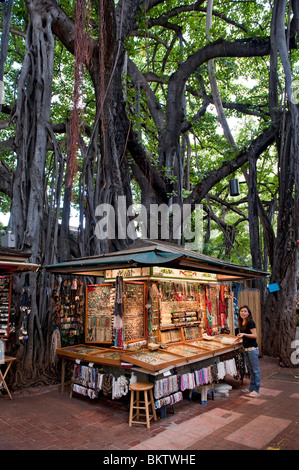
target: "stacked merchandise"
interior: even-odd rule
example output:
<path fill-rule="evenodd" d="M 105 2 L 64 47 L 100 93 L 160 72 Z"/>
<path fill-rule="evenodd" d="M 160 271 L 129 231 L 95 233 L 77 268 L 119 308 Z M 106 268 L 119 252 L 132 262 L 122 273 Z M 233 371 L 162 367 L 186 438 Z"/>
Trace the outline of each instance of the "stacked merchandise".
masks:
<path fill-rule="evenodd" d="M 172 312 L 172 323 L 175 324 L 182 324 L 194 322 L 198 321 L 198 318 L 197 311 L 190 312 L 188 311 L 180 311 L 178 312 Z"/>

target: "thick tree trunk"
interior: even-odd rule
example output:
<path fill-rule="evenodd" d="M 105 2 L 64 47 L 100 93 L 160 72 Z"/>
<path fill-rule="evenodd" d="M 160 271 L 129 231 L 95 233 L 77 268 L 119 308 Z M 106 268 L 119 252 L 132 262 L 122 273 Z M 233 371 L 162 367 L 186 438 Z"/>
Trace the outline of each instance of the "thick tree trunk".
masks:
<path fill-rule="evenodd" d="M 286 366 L 294 366 L 291 361 L 292 344 L 296 336 L 296 305 L 298 278 L 298 260 L 299 256 L 297 244 L 299 225 L 299 202 L 298 198 L 299 184 L 299 166 L 298 131 L 299 127 L 298 110 L 298 104 L 293 102 L 291 87 L 291 72 L 288 54 L 288 45 L 286 39 L 284 18 L 286 10 L 286 4 L 285 0 L 274 1 L 272 26 L 271 77 L 275 76 L 275 70 L 277 62 L 276 56 L 278 52 L 283 65 L 286 82 L 286 99 L 290 111 L 281 116 L 279 123 L 277 113 L 272 113 L 276 120 L 277 130 L 277 144 L 279 156 L 279 211 L 277 225 L 277 237 L 275 243 L 271 282 L 278 282 L 280 290 L 269 294 L 264 306 L 263 321 L 263 353 L 279 358 L 281 365 Z M 271 90 L 271 96 L 276 96 L 275 91 Z M 276 85 L 272 79 L 272 87 Z"/>
<path fill-rule="evenodd" d="M 52 22 L 52 11 L 44 8 L 43 2 L 35 2 L 26 0 L 30 20 L 26 40 L 26 53 L 19 82 L 17 103 L 14 119 L 16 123 L 16 131 L 15 146 L 17 154 L 17 166 L 14 177 L 11 213 L 11 222 L 16 238 L 16 248 L 31 254 L 31 262 L 43 264 L 45 257 L 45 252 L 51 248 L 45 245 L 44 220 L 45 210 L 45 167 L 47 152 L 48 124 L 50 115 L 54 45 L 54 38 L 51 30 Z M 39 311 L 39 297 L 44 280 L 42 275 L 30 272 L 29 279 L 31 302 L 31 311 L 28 317 L 28 339 L 18 351 L 17 356 L 22 353 L 18 362 L 25 380 L 39 376 L 39 370 L 44 367 L 45 340 L 43 328 L 43 313 Z M 14 347 L 18 349 L 20 345 L 17 338 Z M 25 276 L 21 276 L 22 283 Z"/>
<path fill-rule="evenodd" d="M 89 238 L 94 253 L 115 251 L 126 247 L 130 241 L 127 236 L 126 231 L 129 221 L 128 217 L 124 217 L 124 223 L 121 229 L 122 233 L 118 233 L 117 229 L 121 225 L 118 220 L 119 206 L 119 197 L 125 198 L 125 206 L 128 207 L 132 205 L 131 183 L 131 175 L 126 157 L 127 151 L 127 143 L 130 131 L 130 124 L 126 115 L 122 83 L 122 76 L 125 53 L 123 42 L 131 28 L 139 5 L 139 1 L 133 0 L 119 2 L 117 9 L 114 9 L 114 1 L 100 3 L 100 14 L 105 25 L 105 34 L 100 32 L 99 56 L 98 61 L 94 63 L 90 71 L 95 87 L 98 116 L 98 128 L 96 121 L 95 132 L 100 134 L 101 142 L 98 162 L 95 191 L 91 190 L 93 176 L 92 171 L 92 159 L 88 161 L 86 168 L 86 182 L 90 192 L 88 199 L 88 212 L 86 234 Z M 107 204 L 114 209 L 115 233 L 100 241 L 95 230 L 97 221 L 96 217 L 98 205 Z"/>

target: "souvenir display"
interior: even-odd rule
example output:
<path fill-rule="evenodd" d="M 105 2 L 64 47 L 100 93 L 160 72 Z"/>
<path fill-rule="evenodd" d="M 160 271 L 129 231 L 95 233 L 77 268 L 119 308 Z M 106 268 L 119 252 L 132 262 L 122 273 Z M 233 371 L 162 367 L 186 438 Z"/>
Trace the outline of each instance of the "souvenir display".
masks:
<path fill-rule="evenodd" d="M 218 306 L 219 312 L 219 317 L 218 321 L 219 325 L 223 327 L 227 326 L 227 316 L 228 318 L 227 311 L 228 310 L 227 303 L 227 297 L 226 286 L 222 283 L 220 287 L 219 298 L 219 308 Z"/>
<path fill-rule="evenodd" d="M 159 340 L 159 325 L 160 327 L 159 320 L 159 301 L 160 293 L 156 283 L 151 283 L 147 289 L 146 302 L 145 309 L 146 307 L 146 318 L 147 336 L 147 340 L 151 343 L 157 343 Z"/>
<path fill-rule="evenodd" d="M 100 284 L 98 285 L 89 285 L 86 289 L 86 341 L 96 343 L 112 343 L 114 338 L 113 334 L 115 299 L 115 286 L 111 284 Z"/>
<path fill-rule="evenodd" d="M 161 328 L 173 325 L 185 324 L 189 322 L 194 322 L 199 320 L 198 311 L 198 302 L 197 285 L 192 283 L 183 282 L 179 283 L 171 282 L 160 282 L 160 326 Z"/>
<path fill-rule="evenodd" d="M 227 347 L 228 346 L 221 343 L 222 342 L 214 341 L 203 340 L 199 340 L 197 341 L 193 341 L 189 344 L 195 345 L 193 346 L 198 346 L 204 349 L 211 351 L 218 351 L 228 349 Z"/>
<path fill-rule="evenodd" d="M 200 326 L 185 326 L 187 327 L 183 327 L 183 331 L 184 339 L 187 340 L 194 339 L 200 337 L 201 333 L 201 329 Z"/>
<path fill-rule="evenodd" d="M 4 338 L 9 336 L 10 330 L 10 324 L 11 302 L 11 276 L 1 276 L 0 279 L 0 337 Z"/>
<path fill-rule="evenodd" d="M 232 359 L 225 360 L 200 369 L 193 372 L 191 372 L 181 375 L 180 382 L 180 389 L 183 391 L 187 389 L 191 390 L 198 386 L 203 385 L 217 383 L 221 380 L 228 374 L 234 377 L 238 377 L 239 373 L 237 367 L 237 363 L 235 357 L 230 358 Z"/>
<path fill-rule="evenodd" d="M 145 288 L 144 283 L 140 282 L 124 282 L 124 316 L 123 320 L 124 328 L 124 341 L 134 341 L 139 340 L 145 338 Z"/>
<path fill-rule="evenodd" d="M 198 310 L 198 305 L 197 301 L 183 301 L 179 302 L 174 299 L 173 301 L 167 301 L 161 302 L 161 308 L 160 323 L 161 327 L 169 326 L 173 325 L 177 325 L 194 323 L 199 321 Z"/>
<path fill-rule="evenodd" d="M 63 281 L 61 277 L 57 277 L 55 281 L 53 293 L 54 307 L 54 319 L 55 327 L 59 329 L 61 337 L 61 344 L 65 346 L 78 343 L 83 340 L 84 306 L 83 283 L 76 278 Z"/>
<path fill-rule="evenodd" d="M 142 340 L 140 341 L 135 341 L 127 342 L 123 345 L 123 349 L 126 350 L 131 350 L 136 351 L 141 349 L 147 346 L 147 342 L 146 340 Z"/>
<path fill-rule="evenodd" d="M 158 380 L 155 381 L 154 390 L 154 398 L 157 399 L 170 395 L 178 391 L 179 391 L 179 379 L 178 375 L 175 375 L 168 377 Z"/>
<path fill-rule="evenodd" d="M 197 346 L 206 350 L 214 351 L 219 349 L 220 348 L 220 344 L 212 341 L 206 341 L 199 339 L 200 340 L 191 341 L 189 344 L 196 346 Z"/>
<path fill-rule="evenodd" d="M 84 361 L 86 357 L 90 354 L 96 353 L 105 350 L 107 350 L 103 348 L 90 346 L 88 345 L 80 344 L 78 345 L 65 347 L 56 349 L 56 354 L 60 357 L 78 359 Z"/>
<path fill-rule="evenodd" d="M 164 406 L 174 405 L 176 403 L 183 400 L 183 393 L 181 392 L 177 392 L 173 394 L 155 401 L 154 404 L 155 409 L 159 409 Z"/>
<path fill-rule="evenodd" d="M 183 341 L 181 328 L 176 328 L 178 329 L 169 329 L 161 330 L 160 334 L 161 342 L 166 343 L 171 343 Z"/>
<path fill-rule="evenodd" d="M 136 377 L 133 372 L 130 379 L 127 379 L 123 374 L 116 377 L 112 374 L 102 372 L 96 367 L 92 367 L 87 365 L 75 364 L 73 369 L 72 386 L 72 391 L 82 395 L 87 396 L 92 399 L 98 398 L 100 393 L 107 397 L 111 397 L 113 399 L 119 399 L 128 394 L 129 388 L 129 384 L 136 381 Z"/>
<path fill-rule="evenodd" d="M 20 307 L 20 314 L 22 322 L 20 330 L 19 339 L 22 340 L 27 340 L 28 338 L 28 323 L 29 315 L 31 311 L 31 304 L 30 289 L 28 276 L 25 276 L 25 280 L 22 291 L 22 295 Z"/>
<path fill-rule="evenodd" d="M 120 351 L 112 350 L 105 350 L 103 351 L 98 351 L 95 353 L 90 353 L 90 355 L 86 356 L 85 359 L 93 363 L 97 363 L 104 364 L 120 366 L 121 364 L 121 353 Z"/>
<path fill-rule="evenodd" d="M 187 281 L 178 282 L 161 280 L 155 281 L 124 280 L 120 275 L 116 275 L 115 283 L 91 286 L 87 286 L 86 329 L 86 341 L 96 343 L 109 343 L 120 349 L 135 349 L 134 343 L 145 340 L 151 344 L 164 343 L 166 344 L 185 341 L 195 340 L 201 337 L 205 330 L 209 336 L 219 334 L 221 325 L 219 319 L 218 299 L 222 304 L 222 313 L 227 305 L 229 292 L 226 285 L 220 288 L 216 285 L 203 284 Z"/>
<path fill-rule="evenodd" d="M 132 352 L 127 352 L 125 356 L 122 357 L 122 359 L 148 370 L 153 371 L 160 370 L 169 366 L 178 364 L 184 362 L 184 358 L 162 351 L 142 351 L 134 353 Z"/>
<path fill-rule="evenodd" d="M 240 344 L 235 341 L 236 337 L 225 333 L 228 326 L 230 291 L 228 286 L 211 284 L 203 280 L 201 284 L 192 279 L 177 281 L 157 278 L 139 279 L 123 279 L 123 271 L 116 271 L 114 277 L 104 284 L 90 285 L 86 287 L 85 342 L 90 344 L 80 344 L 56 349 L 57 356 L 75 361 L 71 391 L 93 399 L 102 396 L 118 400 L 128 394 L 130 384 L 138 378 L 132 373 L 130 380 L 122 371 L 130 367 L 139 376 L 149 376 L 154 385 L 154 408 L 160 410 L 161 418 L 166 417 L 166 407 L 183 400 L 183 392 L 204 385 L 216 384 L 228 374 L 234 377 L 243 377 L 245 372 L 245 363 L 239 350 Z M 64 313 L 59 319 L 61 324 L 69 324 L 65 313 L 68 297 L 67 289 L 61 290 L 65 295 L 59 307 Z M 62 284 L 62 288 L 70 285 Z"/>
<path fill-rule="evenodd" d="M 217 339 L 223 344 L 227 345 L 231 345 L 235 344 L 238 339 L 237 337 L 223 336 L 218 336 Z"/>
<path fill-rule="evenodd" d="M 206 351 L 188 344 L 178 344 L 176 345 L 167 347 L 166 351 L 171 353 L 181 355 L 189 359 L 193 359 L 206 355 Z"/>
<path fill-rule="evenodd" d="M 122 276 L 117 276 L 115 284 L 115 302 L 114 309 L 113 328 L 115 337 L 114 344 L 115 346 L 122 347 L 124 343 L 124 330 L 123 323 L 124 301 L 124 285 Z"/>
<path fill-rule="evenodd" d="M 207 285 L 205 290 L 206 300 L 206 328 L 208 334 L 214 334 L 219 332 L 218 330 L 219 326 L 218 319 L 218 286 L 212 285 Z"/>

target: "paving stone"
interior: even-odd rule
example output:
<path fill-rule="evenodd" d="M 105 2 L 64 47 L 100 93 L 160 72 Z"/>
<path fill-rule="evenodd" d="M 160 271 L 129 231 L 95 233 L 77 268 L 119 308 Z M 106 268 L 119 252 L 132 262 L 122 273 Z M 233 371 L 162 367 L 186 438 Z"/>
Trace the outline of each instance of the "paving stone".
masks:
<path fill-rule="evenodd" d="M 156 422 L 151 421 L 150 429 L 140 425 L 128 426 L 129 404 L 128 396 L 122 400 L 110 400 L 103 397 L 93 400 L 75 395 L 70 399 L 67 388 L 62 396 L 58 386 L 45 387 L 13 394 L 13 401 L 4 395 L 0 397 L 0 450 L 106 450 L 112 452 L 118 450 L 128 451 L 147 450 L 200 450 L 204 449 L 217 450 L 251 450 L 273 448 L 284 450 L 299 450 L 299 409 L 297 403 L 299 396 L 298 382 L 274 380 L 275 372 L 284 372 L 275 359 L 264 357 L 259 360 L 262 376 L 262 384 L 260 397 L 255 399 L 248 398 L 238 389 L 231 389 L 228 398 L 220 397 L 208 401 L 205 407 L 198 401 L 183 400 L 175 405 L 175 414 L 168 413 L 166 419 L 160 419 Z M 243 389 L 249 386 L 249 380 L 245 379 Z M 299 376 L 299 367 L 292 371 Z"/>

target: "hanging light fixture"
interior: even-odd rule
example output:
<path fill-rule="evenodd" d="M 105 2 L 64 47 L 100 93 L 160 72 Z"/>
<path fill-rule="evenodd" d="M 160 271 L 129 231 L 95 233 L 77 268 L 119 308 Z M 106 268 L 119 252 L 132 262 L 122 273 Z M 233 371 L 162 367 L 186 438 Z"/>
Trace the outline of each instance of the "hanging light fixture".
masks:
<path fill-rule="evenodd" d="M 240 193 L 239 187 L 239 183 L 238 179 L 234 178 L 232 178 L 229 182 L 229 190 L 230 196 L 238 196 Z"/>

